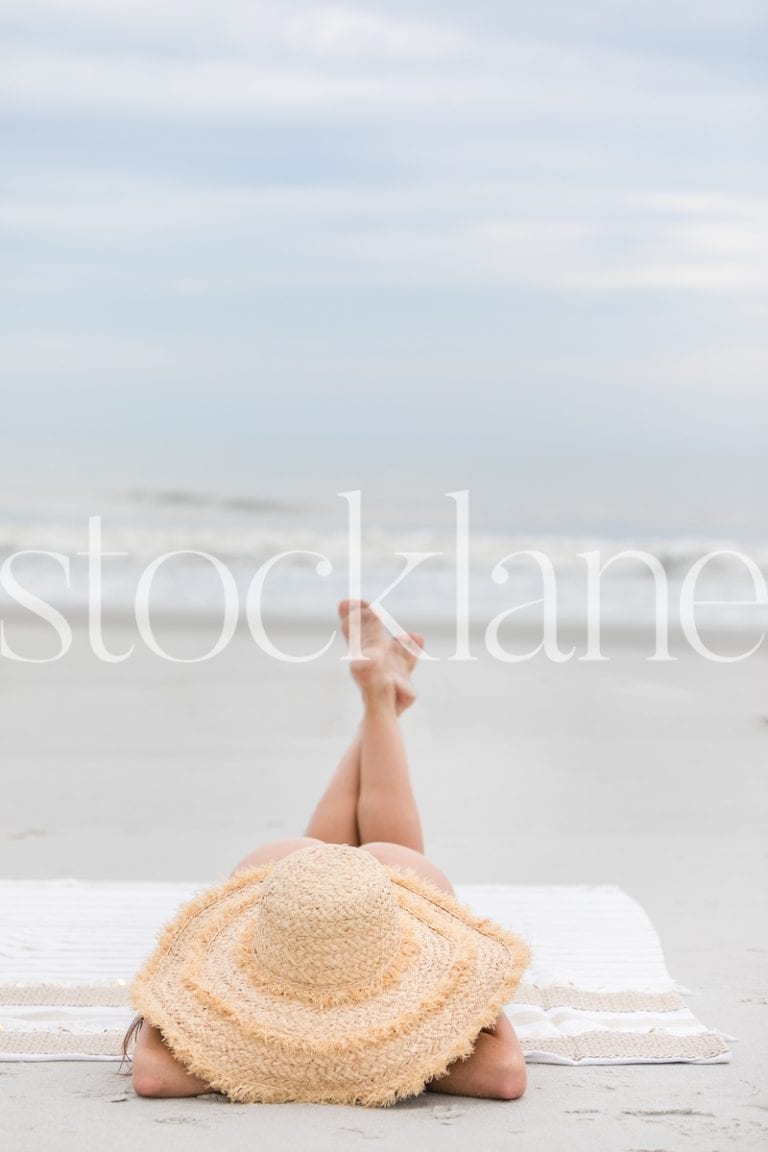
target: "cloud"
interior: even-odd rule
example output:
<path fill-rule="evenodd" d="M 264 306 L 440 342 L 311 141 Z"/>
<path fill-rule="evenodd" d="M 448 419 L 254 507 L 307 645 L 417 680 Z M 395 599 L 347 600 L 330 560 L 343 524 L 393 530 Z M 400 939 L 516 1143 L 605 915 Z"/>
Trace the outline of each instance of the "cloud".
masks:
<path fill-rule="evenodd" d="M 483 21 L 467 11 L 460 22 L 416 6 L 405 16 L 387 7 L 319 3 L 233 2 L 219 7 L 199 0 L 150 3 L 146 0 L 63 0 L 32 0 L 25 4 L 6 2 L 6 33 L 0 56 L 0 94 L 18 109 L 74 110 L 99 116 L 112 113 L 185 117 L 294 117 L 360 119 L 376 114 L 402 115 L 406 109 L 434 114 L 475 113 L 493 121 L 511 116 L 557 116 L 571 123 L 580 116 L 595 115 L 603 124 L 674 117 L 693 125 L 727 116 L 749 116 L 759 111 L 762 97 L 746 82 L 718 74 L 719 54 L 691 56 L 682 40 L 674 54 L 631 40 L 565 40 L 543 22 L 516 30 L 503 7 Z"/>
<path fill-rule="evenodd" d="M 108 0 L 32 0 L 22 3 L 5 0 L 5 17 L 20 39 L 45 38 L 55 30 L 57 44 L 72 45 L 90 41 L 107 54 L 127 43 L 150 54 L 181 55 L 193 48 L 217 58 L 224 54 L 250 57 L 298 54 L 327 60 L 363 57 L 366 61 L 441 60 L 461 52 L 467 37 L 462 27 L 431 14 L 427 17 L 397 15 L 385 7 L 378 9 L 355 4 L 268 0 L 232 0 L 220 7 L 203 0 Z"/>
<path fill-rule="evenodd" d="M 436 184 L 368 186 L 297 186 L 201 188 L 99 178 L 86 181 L 75 177 L 60 180 L 56 195 L 8 195 L 0 201 L 0 231 L 105 250 L 131 250 L 139 239 L 153 238 L 159 259 L 186 239 L 198 250 L 207 231 L 219 245 L 228 243 L 257 253 L 275 281 L 302 283 L 324 277 L 330 282 L 364 281 L 438 284 L 448 279 L 470 285 L 519 285 L 570 293 L 612 293 L 630 290 L 746 294 L 768 290 L 768 202 L 721 196 L 615 193 L 608 199 L 599 188 L 583 187 L 564 205 L 554 184 L 529 185 L 465 183 L 455 192 Z M 243 278 L 233 268 L 229 284 Z M 199 285 L 201 277 L 190 274 L 187 280 Z"/>
<path fill-rule="evenodd" d="M 0 94 L 18 106 L 90 109 L 100 115 L 120 110 L 141 114 L 175 113 L 186 116 L 209 114 L 273 116 L 276 111 L 297 111 L 335 106 L 356 107 L 379 103 L 407 105 L 426 101 L 439 103 L 447 98 L 451 88 L 445 80 L 435 83 L 416 80 L 404 83 L 393 78 L 363 75 L 337 76 L 309 70 L 254 68 L 246 64 L 215 60 L 173 61 L 150 58 L 108 58 L 84 54 L 65 55 L 37 52 L 0 55 Z"/>
<path fill-rule="evenodd" d="M 361 55 L 368 59 L 425 60 L 444 60 L 460 54 L 467 42 L 466 34 L 460 29 L 433 18 L 429 20 L 405 19 L 357 7 L 321 4 L 305 7 L 294 5 L 280 10 L 285 22 L 283 26 L 285 41 L 297 49 L 355 58 Z"/>
<path fill-rule="evenodd" d="M 495 412 L 514 394 L 522 440 L 535 452 L 584 434 L 592 446 L 655 445 L 657 425 L 667 424 L 669 444 L 686 431 L 667 397 L 684 397 L 709 445 L 751 423 L 753 441 L 762 429 L 747 411 L 764 396 L 768 207 L 760 195 L 763 161 L 757 146 L 766 106 L 765 79 L 757 65 L 763 5 L 707 0 L 696 6 L 622 0 L 547 0 L 541 5 L 386 0 L 351 3 L 239 0 L 4 0 L 0 98 L 7 109 L 0 208 L 5 287 L 0 296 L 1 356 L 18 392 L 99 397 L 123 392 L 172 418 L 188 381 L 253 414 L 271 387 L 290 417 L 300 410 L 311 433 L 323 421 L 326 400 L 338 402 L 323 428 L 341 441 L 366 402 L 365 386 L 463 434 L 470 404 L 481 399 Z M 478 412 L 474 449 L 490 435 Z M 502 421 L 494 431 L 500 445 L 509 432 Z M 29 401 L 30 429 L 41 406 Z M 592 423 L 582 434 L 586 404 Z"/>

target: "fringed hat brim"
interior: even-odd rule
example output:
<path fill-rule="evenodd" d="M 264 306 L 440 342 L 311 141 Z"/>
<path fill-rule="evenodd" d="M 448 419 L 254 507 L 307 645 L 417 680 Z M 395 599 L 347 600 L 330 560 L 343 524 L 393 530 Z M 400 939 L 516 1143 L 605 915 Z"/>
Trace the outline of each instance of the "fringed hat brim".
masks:
<path fill-rule="evenodd" d="M 155 950 L 134 981 L 130 995 L 137 1012 L 160 1030 L 177 1059 L 191 1072 L 237 1102 L 323 1102 L 382 1106 L 421 1092 L 428 1081 L 445 1073 L 452 1062 L 471 1054 L 479 1032 L 492 1023 L 512 996 L 530 959 L 527 944 L 492 921 L 479 918 L 459 902 L 413 872 L 385 865 L 395 891 L 403 931 L 401 952 L 373 988 L 347 990 L 338 1002 L 331 993 L 296 996 L 273 976 L 258 971 L 248 947 L 258 915 L 261 887 L 274 866 L 270 864 L 241 873 L 206 891 L 184 907 L 164 931 Z"/>

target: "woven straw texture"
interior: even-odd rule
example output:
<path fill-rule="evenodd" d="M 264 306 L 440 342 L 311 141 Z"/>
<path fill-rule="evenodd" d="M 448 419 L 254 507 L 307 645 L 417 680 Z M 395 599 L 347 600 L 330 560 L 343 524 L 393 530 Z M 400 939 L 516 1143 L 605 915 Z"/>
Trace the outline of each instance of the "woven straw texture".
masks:
<path fill-rule="evenodd" d="M 457 901 L 414 874 L 381 864 L 366 851 L 339 845 L 318 845 L 296 852 L 276 863 L 243 872 L 188 903 L 163 933 L 158 946 L 133 983 L 130 996 L 138 1012 L 160 1029 L 175 1055 L 188 1069 L 234 1100 L 244 1102 L 302 1101 L 385 1105 L 420 1092 L 427 1080 L 444 1072 L 452 1061 L 470 1054 L 479 1031 L 491 1024 L 513 993 L 530 959 L 526 944 L 491 921 L 478 918 Z"/>

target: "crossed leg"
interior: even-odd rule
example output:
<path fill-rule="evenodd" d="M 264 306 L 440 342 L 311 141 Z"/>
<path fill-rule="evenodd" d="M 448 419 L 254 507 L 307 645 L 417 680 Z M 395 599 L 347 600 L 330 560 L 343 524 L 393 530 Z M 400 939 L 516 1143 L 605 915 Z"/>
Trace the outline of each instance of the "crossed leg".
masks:
<path fill-rule="evenodd" d="M 338 608 L 344 633 L 349 639 L 350 626 L 359 627 L 362 659 L 352 661 L 351 671 L 360 688 L 364 709 L 359 729 L 312 813 L 304 837 L 288 839 L 261 846 L 239 862 L 235 871 L 282 857 L 317 842 L 342 843 L 365 848 L 385 863 L 406 866 L 420 873 L 447 892 L 453 891 L 447 876 L 423 855 L 423 837 L 420 818 L 413 792 L 407 756 L 398 723 L 399 717 L 416 698 L 410 678 L 424 640 L 418 633 L 408 634 L 400 638 L 390 637 L 379 619 L 366 603 L 342 602 Z"/>
<path fill-rule="evenodd" d="M 446 875 L 423 855 L 424 844 L 421 822 L 412 786 L 409 765 L 397 718 L 416 700 L 410 677 L 424 640 L 417 632 L 398 638 L 389 636 L 381 621 L 366 603 L 341 602 L 339 609 L 343 631 L 348 638 L 351 624 L 360 629 L 362 659 L 352 661 L 351 672 L 361 691 L 364 709 L 361 725 L 314 810 L 304 836 L 260 846 L 237 865 L 237 870 L 280 858 L 314 842 L 343 843 L 365 848 L 383 862 L 412 868 L 449 893 L 454 891 Z"/>

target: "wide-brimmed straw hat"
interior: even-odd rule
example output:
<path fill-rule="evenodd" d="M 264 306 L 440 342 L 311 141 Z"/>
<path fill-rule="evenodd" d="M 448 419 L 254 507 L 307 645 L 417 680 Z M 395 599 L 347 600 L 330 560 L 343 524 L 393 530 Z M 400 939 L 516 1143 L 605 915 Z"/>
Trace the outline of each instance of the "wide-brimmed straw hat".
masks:
<path fill-rule="evenodd" d="M 293 1101 L 385 1105 L 420 1092 L 427 1081 L 445 1072 L 453 1060 L 470 1055 L 480 1030 L 491 1025 L 517 985 L 530 957 L 526 944 L 490 920 L 478 918 L 455 899 L 413 872 L 380 863 L 368 850 L 343 845 L 321 844 L 298 850 L 275 863 L 242 871 L 189 902 L 163 931 L 157 947 L 132 984 L 132 1000 L 138 1012 L 161 1031 L 172 1052 L 185 1067 L 237 1102 Z"/>

